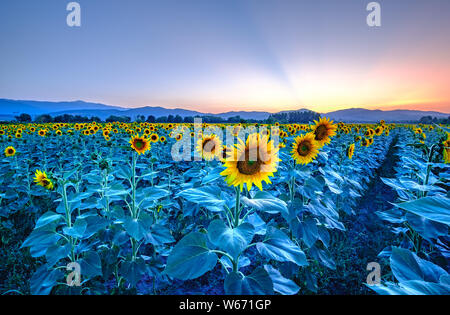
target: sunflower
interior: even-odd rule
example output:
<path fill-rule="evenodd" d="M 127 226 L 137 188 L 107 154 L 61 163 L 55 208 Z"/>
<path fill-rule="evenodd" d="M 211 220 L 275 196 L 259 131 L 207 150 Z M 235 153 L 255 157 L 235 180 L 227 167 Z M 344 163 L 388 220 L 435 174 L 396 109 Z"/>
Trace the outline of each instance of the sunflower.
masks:
<path fill-rule="evenodd" d="M 40 130 L 39 130 L 38 134 L 40 135 L 38 136 L 44 137 L 46 135 L 46 131 L 42 129 Z"/>
<path fill-rule="evenodd" d="M 137 135 L 133 136 L 132 137 L 129 142 L 130 143 L 132 148 L 140 155 L 141 154 L 145 154 L 145 152 L 151 148 L 149 140 L 144 137 L 140 137 L 138 133 Z"/>
<path fill-rule="evenodd" d="M 315 139 L 319 144 L 319 148 L 323 147 L 325 144 L 329 144 L 331 141 L 331 137 L 335 136 L 336 132 L 337 126 L 333 124 L 333 121 L 328 120 L 325 116 L 324 118 L 320 118 L 320 120 L 318 121 L 314 121 L 315 125 L 313 126 L 312 127 L 312 132 L 314 133 Z"/>
<path fill-rule="evenodd" d="M 158 134 L 154 133 L 152 134 L 151 134 L 149 138 L 150 138 L 150 141 L 154 143 L 158 142 L 159 138 Z"/>
<path fill-rule="evenodd" d="M 355 145 L 353 142 L 347 149 L 347 156 L 349 159 L 353 159 L 352 158 L 354 154 L 355 149 Z"/>
<path fill-rule="evenodd" d="M 222 153 L 222 145 L 221 141 L 216 135 L 212 134 L 211 135 L 205 136 L 198 140 L 196 149 L 202 158 L 209 161 L 214 159 L 215 157 L 219 157 L 220 153 Z"/>
<path fill-rule="evenodd" d="M 315 136 L 313 133 L 309 133 L 305 135 L 298 136 L 293 144 L 293 148 L 291 152 L 293 158 L 297 164 L 305 164 L 303 165 L 309 164 L 312 160 L 316 158 L 319 152 L 319 143 L 315 140 Z"/>
<path fill-rule="evenodd" d="M 377 127 L 376 127 L 375 131 L 375 135 L 380 136 L 383 132 L 383 127 L 379 126 Z"/>
<path fill-rule="evenodd" d="M 245 183 L 247 190 L 251 190 L 253 183 L 262 191 L 262 182 L 271 183 L 269 176 L 275 176 L 273 175 L 277 170 L 278 162 L 281 161 L 278 157 L 278 149 L 273 146 L 273 140 L 269 141 L 267 136 L 262 136 L 256 133 L 248 136 L 246 143 L 239 139 L 239 144 L 232 148 L 224 164 L 226 168 L 220 175 L 226 176 L 226 182 L 231 186 L 240 186 L 241 192 Z"/>
<path fill-rule="evenodd" d="M 16 138 L 18 139 L 22 138 L 22 133 L 21 132 L 17 132 L 15 135 Z"/>
<path fill-rule="evenodd" d="M 363 138 L 361 141 L 361 146 L 368 147 L 369 145 L 369 140 L 367 138 Z"/>
<path fill-rule="evenodd" d="M 52 179 L 49 179 L 45 171 L 43 172 L 39 170 L 36 170 L 34 181 L 37 185 L 41 186 L 49 190 L 52 190 L 54 186 L 51 180 Z"/>
<path fill-rule="evenodd" d="M 16 151 L 14 147 L 10 146 L 6 148 L 4 152 L 5 156 L 7 157 L 11 157 L 15 155 L 16 153 Z"/>
<path fill-rule="evenodd" d="M 175 138 L 176 138 L 177 142 L 178 141 L 182 140 L 183 136 L 182 134 L 177 134 Z"/>
<path fill-rule="evenodd" d="M 450 164 L 450 138 L 443 142 L 444 149 L 443 147 L 443 155 L 444 163 L 448 164 L 449 162 Z"/>
<path fill-rule="evenodd" d="M 165 136 L 161 136 L 159 140 L 160 140 L 161 143 L 165 143 L 166 141 L 166 137 Z"/>

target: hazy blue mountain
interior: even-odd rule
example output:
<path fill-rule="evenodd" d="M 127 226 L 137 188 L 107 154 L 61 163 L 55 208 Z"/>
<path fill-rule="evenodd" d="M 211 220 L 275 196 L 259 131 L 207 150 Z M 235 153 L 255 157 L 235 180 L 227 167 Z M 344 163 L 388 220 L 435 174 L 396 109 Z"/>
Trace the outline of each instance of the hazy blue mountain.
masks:
<path fill-rule="evenodd" d="M 94 103 L 90 103 L 82 101 L 62 102 L 34 101 L 18 100 L 0 99 L 0 115 L 17 115 L 23 113 L 27 113 L 33 115 L 45 114 L 58 111 L 65 111 L 85 109 L 98 110 L 109 110 L 120 109 L 120 107 L 106 105 L 102 104 Z"/>
<path fill-rule="evenodd" d="M 431 111 L 405 110 L 393 110 L 389 111 L 375 110 L 371 110 L 359 108 L 351 108 L 327 113 L 325 116 L 336 121 L 351 122 L 376 122 L 381 120 L 397 122 L 406 121 L 416 121 L 425 116 L 430 116 L 438 118 L 448 118 L 450 114 Z"/>
<path fill-rule="evenodd" d="M 143 115 L 147 117 L 150 115 L 157 117 L 172 115 L 174 116 L 179 115 L 183 118 L 187 116 L 215 116 L 227 119 L 230 117 L 239 116 L 244 119 L 252 119 L 261 120 L 266 119 L 270 116 L 270 112 L 256 111 L 233 111 L 216 114 L 182 109 L 181 108 L 171 109 L 160 107 L 125 108 L 121 107 L 80 101 L 66 102 L 21 101 L 17 100 L 0 99 L 0 120 L 12 120 L 17 114 L 26 113 L 35 116 L 42 114 L 49 114 L 53 116 L 67 114 L 87 116 L 89 117 L 96 116 L 102 119 L 105 119 L 112 115 L 119 116 L 127 116 L 134 119 L 139 115 Z M 401 122 L 402 121 L 416 121 L 425 116 L 430 116 L 440 118 L 448 118 L 450 114 L 430 111 L 404 110 L 395 110 L 389 111 L 375 110 L 371 110 L 359 108 L 352 108 L 321 114 L 336 121 L 353 122 L 377 122 L 383 119 L 387 121 Z M 279 113 L 287 113 L 293 111 L 283 111 Z M 308 109 L 300 109 L 297 111 L 304 111 Z"/>

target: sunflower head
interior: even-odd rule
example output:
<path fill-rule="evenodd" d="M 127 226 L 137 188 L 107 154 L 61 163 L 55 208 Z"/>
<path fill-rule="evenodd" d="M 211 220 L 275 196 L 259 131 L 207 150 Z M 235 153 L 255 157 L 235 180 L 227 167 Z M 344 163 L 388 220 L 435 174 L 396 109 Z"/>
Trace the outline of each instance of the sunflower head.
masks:
<path fill-rule="evenodd" d="M 206 160 L 212 160 L 216 158 L 216 157 L 220 157 L 220 155 L 222 152 L 222 145 L 221 141 L 216 135 L 212 134 L 210 135 L 204 136 L 200 139 L 197 141 L 197 145 L 196 150 L 200 155 L 200 156 Z"/>
<path fill-rule="evenodd" d="M 16 153 L 16 151 L 14 147 L 10 146 L 6 148 L 4 152 L 5 156 L 7 157 L 11 157 L 15 155 Z"/>
<path fill-rule="evenodd" d="M 443 145 L 443 155 L 444 163 L 448 164 L 449 162 L 450 164 L 450 138 L 448 139 L 442 143 Z"/>
<path fill-rule="evenodd" d="M 45 171 L 43 172 L 39 170 L 36 170 L 34 181 L 37 185 L 41 186 L 49 190 L 52 190 L 54 187 L 52 180 L 48 177 Z"/>
<path fill-rule="evenodd" d="M 239 139 L 239 143 L 235 147 L 231 148 L 224 165 L 227 168 L 220 174 L 226 177 L 226 182 L 231 186 L 239 186 L 242 192 L 245 183 L 247 190 L 251 189 L 253 184 L 262 190 L 262 182 L 271 183 L 270 178 L 277 170 L 279 160 L 278 155 L 278 149 L 273 146 L 273 140 L 268 141 L 268 137 L 256 133 L 248 136 L 246 143 Z"/>
<path fill-rule="evenodd" d="M 319 143 L 315 140 L 315 136 L 312 132 L 307 134 L 296 137 L 291 153 L 293 158 L 297 164 L 301 164 L 305 165 L 310 163 L 314 159 L 316 158 L 319 152 Z"/>
<path fill-rule="evenodd" d="M 159 141 L 159 137 L 158 134 L 154 133 L 152 134 L 151 134 L 149 138 L 151 142 L 155 143 Z"/>
<path fill-rule="evenodd" d="M 331 141 L 331 137 L 335 136 L 336 134 L 337 126 L 331 121 L 325 117 L 320 119 L 319 121 L 315 121 L 314 120 L 315 124 L 312 128 L 313 133 L 315 137 L 315 139 L 318 143 L 320 147 L 322 147 L 326 144 L 329 144 Z"/>
<path fill-rule="evenodd" d="M 347 157 L 350 159 L 352 159 L 353 155 L 354 155 L 355 145 L 353 142 L 347 149 Z"/>
<path fill-rule="evenodd" d="M 140 137 L 138 133 L 137 135 L 132 136 L 129 143 L 130 143 L 132 148 L 140 155 L 141 154 L 143 154 L 151 148 L 150 143 L 148 139 L 144 137 Z"/>

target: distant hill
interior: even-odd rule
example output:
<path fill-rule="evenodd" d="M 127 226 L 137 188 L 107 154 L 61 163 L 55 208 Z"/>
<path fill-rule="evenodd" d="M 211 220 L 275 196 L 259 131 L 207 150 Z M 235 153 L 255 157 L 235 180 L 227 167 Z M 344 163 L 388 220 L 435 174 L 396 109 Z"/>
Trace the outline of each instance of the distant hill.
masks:
<path fill-rule="evenodd" d="M 48 114 L 55 116 L 66 114 L 86 116 L 89 117 L 96 116 L 104 120 L 112 115 L 117 116 L 128 116 L 135 120 L 138 115 L 143 115 L 147 117 L 150 115 L 157 117 L 172 115 L 174 116 L 179 115 L 183 118 L 187 116 L 213 116 L 227 119 L 231 117 L 239 116 L 244 119 L 264 120 L 270 117 L 271 113 L 262 111 L 233 111 L 216 114 L 182 109 L 181 108 L 171 109 L 160 107 L 125 108 L 121 107 L 81 101 L 63 102 L 27 101 L 16 100 L 0 99 L 0 120 L 12 120 L 17 115 L 23 113 L 27 113 L 34 117 L 43 114 Z M 450 114 L 430 111 L 404 110 L 395 110 L 389 111 L 375 110 L 371 110 L 359 108 L 353 108 L 321 114 L 336 121 L 351 122 L 377 122 L 383 119 L 388 122 L 416 121 L 425 116 L 430 116 L 438 118 L 448 118 Z M 292 111 L 282 111 L 281 113 L 294 112 Z M 308 109 L 293 110 L 296 111 L 304 111 Z"/>
<path fill-rule="evenodd" d="M 82 101 L 62 102 L 33 101 L 18 100 L 0 99 L 0 115 L 17 115 L 22 113 L 26 113 L 31 115 L 35 115 L 46 114 L 57 111 L 67 111 L 83 109 L 100 110 L 109 110 L 120 109 L 120 107 L 106 105 L 102 104 L 94 103 L 90 103 Z"/>
<path fill-rule="evenodd" d="M 417 121 L 421 118 L 425 116 L 430 116 L 438 118 L 448 118 L 450 114 L 443 113 L 431 111 L 405 110 L 393 110 L 389 111 L 375 110 L 371 110 L 359 108 L 353 108 L 331 112 L 324 114 L 327 117 L 336 121 L 351 122 L 376 122 L 382 120 L 392 122 L 413 121 Z"/>

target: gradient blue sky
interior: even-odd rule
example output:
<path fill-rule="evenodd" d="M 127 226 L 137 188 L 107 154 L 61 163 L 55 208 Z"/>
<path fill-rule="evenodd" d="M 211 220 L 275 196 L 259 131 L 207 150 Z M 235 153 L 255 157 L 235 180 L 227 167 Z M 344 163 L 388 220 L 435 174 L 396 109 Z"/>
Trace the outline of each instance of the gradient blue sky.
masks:
<path fill-rule="evenodd" d="M 83 100 L 130 107 L 148 106 L 180 107 L 211 112 L 222 112 L 232 110 L 265 110 L 273 112 L 304 107 L 323 112 L 350 107 L 380 108 L 384 109 L 405 108 L 450 112 L 450 0 L 382 0 L 382 28 L 369 28 L 366 23 L 368 0 L 291 0 L 131 0 L 79 0 L 82 10 L 82 27 L 73 29 L 66 25 L 66 6 L 69 0 L 0 0 L 0 98 L 36 100 Z"/>

